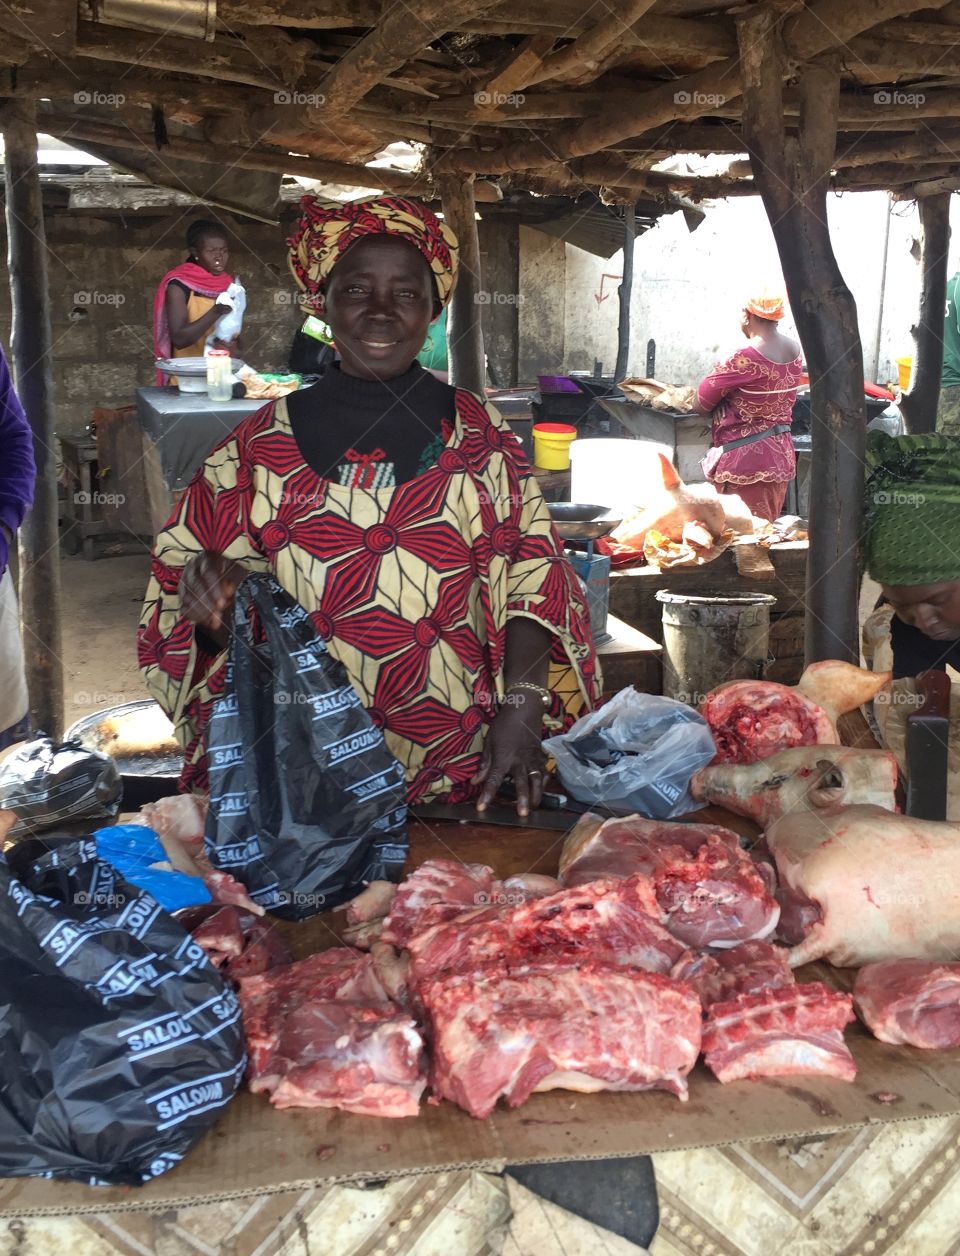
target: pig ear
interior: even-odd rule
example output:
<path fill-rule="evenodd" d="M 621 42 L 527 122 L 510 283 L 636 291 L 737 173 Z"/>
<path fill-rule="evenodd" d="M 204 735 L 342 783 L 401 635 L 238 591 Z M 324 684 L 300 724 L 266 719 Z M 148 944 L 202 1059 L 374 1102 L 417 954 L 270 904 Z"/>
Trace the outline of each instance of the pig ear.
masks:
<path fill-rule="evenodd" d="M 835 763 L 825 759 L 817 760 L 815 768 L 818 775 L 814 783 L 808 791 L 807 797 L 811 805 L 816 808 L 831 806 L 842 801 L 846 784 L 842 769 Z"/>
<path fill-rule="evenodd" d="M 661 470 L 664 488 L 668 490 L 673 490 L 681 486 L 682 482 L 675 467 L 663 453 L 658 454 L 661 465 Z"/>

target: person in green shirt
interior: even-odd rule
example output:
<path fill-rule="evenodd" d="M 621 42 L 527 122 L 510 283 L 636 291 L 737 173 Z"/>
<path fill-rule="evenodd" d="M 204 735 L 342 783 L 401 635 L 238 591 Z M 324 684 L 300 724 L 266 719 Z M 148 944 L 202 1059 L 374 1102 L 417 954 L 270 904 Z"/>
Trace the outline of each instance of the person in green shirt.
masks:
<path fill-rule="evenodd" d="M 960 270 L 948 280 L 943 343 L 943 365 L 936 426 L 938 432 L 950 436 L 960 436 L 960 309 L 958 305 L 960 274 Z"/>

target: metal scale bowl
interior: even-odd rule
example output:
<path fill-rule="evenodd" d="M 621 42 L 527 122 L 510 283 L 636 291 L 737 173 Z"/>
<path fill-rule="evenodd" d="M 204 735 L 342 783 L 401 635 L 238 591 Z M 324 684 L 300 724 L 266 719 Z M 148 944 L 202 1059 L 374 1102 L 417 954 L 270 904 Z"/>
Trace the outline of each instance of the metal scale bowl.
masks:
<path fill-rule="evenodd" d="M 595 645 L 612 639 L 607 627 L 609 595 L 610 557 L 594 553 L 594 541 L 608 534 L 617 527 L 621 519 L 610 515 L 607 507 L 590 504 L 561 502 L 547 504 L 558 534 L 563 540 L 584 545 L 584 552 L 567 549 L 567 556 L 585 589 Z"/>

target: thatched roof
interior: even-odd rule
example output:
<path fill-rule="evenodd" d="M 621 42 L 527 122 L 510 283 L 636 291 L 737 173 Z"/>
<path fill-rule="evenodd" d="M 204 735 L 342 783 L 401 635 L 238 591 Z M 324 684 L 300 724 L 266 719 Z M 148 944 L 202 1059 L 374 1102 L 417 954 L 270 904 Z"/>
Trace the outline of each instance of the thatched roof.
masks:
<path fill-rule="evenodd" d="M 842 67 L 839 130 L 832 183 L 836 189 L 891 188 L 905 196 L 959 186 L 960 0 L 772 0 L 769 5 L 733 0 L 618 0 L 617 5 L 584 5 L 581 0 L 544 0 L 528 8 L 511 0 L 168 0 L 158 25 L 156 0 L 15 0 L 5 7 L 5 40 L 0 45 L 0 94 L 44 99 L 42 129 L 67 140 L 150 157 L 154 171 L 215 164 L 275 175 L 297 173 L 321 180 L 431 196 L 439 172 L 477 176 L 477 200 L 497 199 L 503 189 L 572 196 L 587 188 L 611 203 L 641 199 L 667 207 L 685 199 L 753 193 L 741 129 L 741 84 L 737 26 L 740 16 L 767 6 L 783 15 L 789 126 L 799 126 L 799 107 L 788 87 L 796 66 L 824 56 L 839 56 Z M 730 154 L 730 171 L 707 179 L 657 168 L 677 152 Z M 394 141 L 423 146 L 419 171 L 365 166 Z"/>

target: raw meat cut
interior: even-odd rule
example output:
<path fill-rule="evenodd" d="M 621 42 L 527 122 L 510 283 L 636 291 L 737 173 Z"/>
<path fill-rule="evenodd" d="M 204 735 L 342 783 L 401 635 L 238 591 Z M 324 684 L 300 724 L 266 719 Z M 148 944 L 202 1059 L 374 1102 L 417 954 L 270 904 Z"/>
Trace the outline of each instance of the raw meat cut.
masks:
<path fill-rule="evenodd" d="M 508 905 L 515 903 L 548 896 L 554 894 L 563 888 L 559 880 L 550 876 L 531 873 L 523 873 L 506 878 L 502 883 L 502 888 L 508 900 Z"/>
<path fill-rule="evenodd" d="M 815 982 L 738 995 L 732 1000 L 711 1006 L 703 1031 L 703 1050 L 705 1063 L 722 1083 L 755 1077 L 815 1074 L 852 1082 L 856 1074 L 856 1064 L 843 1039 L 843 1028 L 854 1019 L 851 996 L 830 990 L 820 983 Z"/>
<path fill-rule="evenodd" d="M 741 680 L 727 683 L 708 693 L 699 708 L 710 727 L 717 747 L 716 763 L 751 764 L 789 748 L 822 744 L 836 745 L 840 742 L 835 721 L 839 716 L 874 698 L 890 681 L 890 673 L 875 673 L 841 661 L 827 660 L 808 667 L 795 688 L 773 682 Z"/>
<path fill-rule="evenodd" d="M 391 1002 L 378 976 L 371 956 L 348 948 L 336 948 L 240 981 L 239 993 L 250 1060 L 249 1075 L 251 1091 L 267 1091 L 275 1107 L 335 1107 L 355 1113 L 388 1117 L 415 1116 L 426 1080 L 423 1068 L 423 1040 L 414 1019 Z"/>
<path fill-rule="evenodd" d="M 359 894 L 343 906 L 348 924 L 352 926 L 381 919 L 388 916 L 398 885 L 387 881 L 373 881 Z"/>
<path fill-rule="evenodd" d="M 762 827 L 790 812 L 840 805 L 874 804 L 894 812 L 898 770 L 895 756 L 886 751 L 851 749 L 839 746 L 817 745 L 784 750 L 753 764 L 724 763 L 701 769 L 691 780 L 690 789 L 694 798 L 700 802 L 722 806 L 733 813 L 751 818 Z"/>
<path fill-rule="evenodd" d="M 734 850 L 717 835 L 711 835 L 692 859 L 687 853 L 665 854 L 661 864 L 653 873 L 653 881 L 664 924 L 674 936 L 691 947 L 731 947 L 738 943 L 765 938 L 773 932 L 779 919 L 780 907 L 770 890 L 768 882 L 748 855 L 737 846 Z"/>
<path fill-rule="evenodd" d="M 483 909 L 461 916 L 414 937 L 409 944 L 412 973 L 418 982 L 441 970 L 469 971 L 485 965 L 496 965 L 503 970 L 556 960 L 599 960 L 666 974 L 684 953 L 684 946 L 659 923 L 659 910 L 649 881 L 642 876 L 617 880 L 595 881 L 586 886 L 570 888 L 507 910 Z"/>
<path fill-rule="evenodd" d="M 232 906 L 208 905 L 185 910 L 177 914 L 178 921 L 204 949 L 212 964 L 233 980 L 262 973 L 273 967 L 290 963 L 292 957 L 275 924 L 263 920 L 255 915 Z"/>
<path fill-rule="evenodd" d="M 415 934 L 452 918 L 467 909 L 490 904 L 491 894 L 501 886 L 492 869 L 484 865 L 462 863 L 452 860 L 437 859 L 426 861 L 398 886 L 381 934 L 381 940 L 402 948 Z"/>
<path fill-rule="evenodd" d="M 854 1004 L 860 1017 L 878 1039 L 889 1044 L 903 1044 L 926 1049 L 960 1048 L 960 964 L 943 964 L 922 960 L 905 959 L 866 965 L 858 973 L 853 989 Z"/>
<path fill-rule="evenodd" d="M 678 938 L 690 946 L 729 945 L 769 935 L 776 926 L 780 909 L 773 895 L 768 873 L 761 872 L 741 846 L 736 834 L 719 826 L 648 820 L 638 815 L 620 819 L 584 818 L 565 840 L 560 859 L 560 878 L 566 884 L 584 884 L 596 878 L 641 873 L 651 876 L 662 922 Z"/>
<path fill-rule="evenodd" d="M 584 884 L 599 878 L 627 876 L 637 873 L 650 873 L 657 865 L 664 847 L 678 846 L 694 856 L 709 837 L 716 836 L 731 847 L 739 849 L 739 837 L 730 830 L 714 825 L 688 824 L 667 820 L 650 820 L 638 815 L 606 820 L 592 813 L 586 813 L 565 838 L 559 859 L 559 879 L 564 886 Z"/>
<path fill-rule="evenodd" d="M 687 983 L 696 991 L 705 1010 L 716 1003 L 728 1001 L 740 995 L 794 984 L 795 980 L 784 950 L 762 941 L 753 941 L 740 944 L 732 949 L 704 952 L 682 958 L 669 973 L 673 979 Z"/>
<path fill-rule="evenodd" d="M 426 981 L 420 989 L 431 1033 L 432 1053 L 431 1085 L 437 1094 L 454 1102 L 476 1117 L 487 1118 L 502 1095 L 512 1107 L 520 1106 L 534 1091 L 561 1088 L 583 1091 L 662 1088 L 686 1098 L 686 1079 L 700 1049 L 701 1014 L 699 1001 L 689 988 L 652 973 L 597 963 L 581 965 L 547 965 L 507 974 L 492 968 L 473 973 L 443 973 Z"/>
<path fill-rule="evenodd" d="M 212 869 L 204 854 L 197 857 L 197 867 L 202 870 L 206 864 L 207 870 L 199 872 L 214 901 L 221 904 L 235 906 L 259 916 L 265 915 L 265 909 L 251 899 L 245 887 L 230 874 Z"/>
<path fill-rule="evenodd" d="M 792 967 L 824 958 L 841 967 L 901 958 L 952 960 L 960 953 L 960 823 L 918 820 L 866 805 L 787 815 L 766 829 L 766 841 L 777 863 L 781 886 L 801 901 L 815 905 L 821 916 L 789 954 Z"/>

